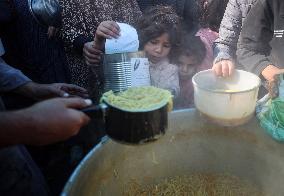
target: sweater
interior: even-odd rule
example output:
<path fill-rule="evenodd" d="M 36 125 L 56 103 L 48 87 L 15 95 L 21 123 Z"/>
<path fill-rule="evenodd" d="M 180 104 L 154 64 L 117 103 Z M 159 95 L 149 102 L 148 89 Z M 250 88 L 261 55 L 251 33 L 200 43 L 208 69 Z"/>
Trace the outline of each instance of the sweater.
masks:
<path fill-rule="evenodd" d="M 258 0 L 229 0 L 228 4 L 226 9 L 220 26 L 219 33 L 219 37 L 215 42 L 213 47 L 214 49 L 214 63 L 216 63 L 222 60 L 235 60 L 237 47 L 237 44 L 242 27 L 244 20 L 249 12 L 251 8 L 256 2 Z"/>

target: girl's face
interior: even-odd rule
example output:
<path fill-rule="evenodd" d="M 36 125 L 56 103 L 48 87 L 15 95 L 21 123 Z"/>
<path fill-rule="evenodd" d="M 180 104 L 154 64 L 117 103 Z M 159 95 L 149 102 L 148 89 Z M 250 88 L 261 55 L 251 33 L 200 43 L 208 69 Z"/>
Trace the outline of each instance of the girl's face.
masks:
<path fill-rule="evenodd" d="M 171 49 L 171 45 L 169 39 L 169 35 L 166 33 L 165 33 L 160 36 L 147 42 L 144 47 L 144 50 L 150 62 L 155 63 L 157 63 L 167 58 Z"/>
<path fill-rule="evenodd" d="M 177 62 L 179 70 L 179 77 L 182 79 L 187 79 L 191 78 L 196 71 L 197 67 L 197 61 L 195 57 L 193 56 L 182 55 L 178 58 L 178 62 Z"/>

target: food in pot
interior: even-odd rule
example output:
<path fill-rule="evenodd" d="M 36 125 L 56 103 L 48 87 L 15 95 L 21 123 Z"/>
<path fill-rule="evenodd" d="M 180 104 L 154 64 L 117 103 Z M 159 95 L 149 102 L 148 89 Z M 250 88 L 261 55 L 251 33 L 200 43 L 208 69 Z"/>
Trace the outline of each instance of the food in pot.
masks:
<path fill-rule="evenodd" d="M 132 111 L 138 111 L 149 110 L 153 109 L 158 108 L 168 103 L 169 108 L 171 109 L 172 107 L 172 97 L 171 93 L 167 90 L 162 89 L 151 86 L 144 86 L 142 87 L 134 87 L 130 88 L 125 91 L 117 93 L 112 92 L 114 91 L 109 91 L 103 94 L 102 100 L 105 101 L 111 105 L 123 110 Z"/>
<path fill-rule="evenodd" d="M 141 196 L 198 196 L 260 196 L 265 195 L 259 191 L 259 189 L 248 182 L 240 180 L 238 177 L 232 175 L 226 174 L 193 174 L 186 176 L 178 176 L 171 178 L 166 178 L 160 183 L 152 185 L 144 186 L 141 185 L 134 180 L 133 180 L 126 185 L 123 195 L 128 196 L 134 196 L 132 195 Z"/>

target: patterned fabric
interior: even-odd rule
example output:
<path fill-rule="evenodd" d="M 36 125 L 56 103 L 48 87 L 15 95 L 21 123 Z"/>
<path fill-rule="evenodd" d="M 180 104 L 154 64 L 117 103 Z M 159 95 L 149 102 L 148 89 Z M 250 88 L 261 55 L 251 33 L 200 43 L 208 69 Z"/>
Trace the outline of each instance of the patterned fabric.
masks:
<path fill-rule="evenodd" d="M 178 96 L 180 92 L 179 79 L 178 72 L 178 68 L 176 65 L 170 64 L 168 60 L 164 60 L 164 61 L 154 64 L 150 62 L 150 69 L 151 85 L 161 88 L 169 90 L 174 96 Z"/>
<path fill-rule="evenodd" d="M 196 71 L 203 71 L 201 70 L 211 69 L 211 68 L 213 65 L 213 59 L 214 61 L 213 54 L 213 45 L 214 41 L 218 38 L 218 33 L 209 29 L 210 28 L 201 28 L 196 34 L 196 36 L 199 36 L 201 40 L 204 44 L 206 49 L 206 55 L 204 59 L 200 65 L 198 66 L 198 70 Z"/>
<path fill-rule="evenodd" d="M 244 20 L 249 12 L 251 8 L 256 2 L 258 0 L 229 0 L 225 13 L 220 26 L 219 33 L 219 37 L 214 45 L 214 55 L 215 59 L 214 62 L 216 63 L 224 59 L 235 60 L 236 56 L 237 44 L 242 27 Z"/>
<path fill-rule="evenodd" d="M 74 43 L 76 39 L 83 36 L 87 38 L 91 41 L 98 26 L 102 21 L 110 20 L 127 23 L 133 25 L 142 14 L 135 0 L 59 0 L 63 10 L 63 23 L 62 32 L 66 45 L 66 50 L 68 62 L 71 70 L 71 77 L 72 83 L 88 88 L 88 81 L 87 81 L 89 70 L 84 61 L 82 54 L 82 50 L 78 53 L 75 49 Z M 100 75 L 102 73 L 96 73 L 96 75 Z M 99 80 L 98 76 L 95 80 Z M 97 85 L 101 84 L 98 81 Z"/>

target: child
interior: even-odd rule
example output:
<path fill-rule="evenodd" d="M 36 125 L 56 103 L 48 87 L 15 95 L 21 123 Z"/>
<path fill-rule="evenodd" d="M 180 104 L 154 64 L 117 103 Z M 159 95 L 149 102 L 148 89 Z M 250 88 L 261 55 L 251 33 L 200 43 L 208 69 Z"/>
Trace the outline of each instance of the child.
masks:
<path fill-rule="evenodd" d="M 170 6 L 155 6 L 146 11 L 143 16 L 138 20 L 137 29 L 140 45 L 140 49 L 144 50 L 149 60 L 150 66 L 150 76 L 152 85 L 161 88 L 169 90 L 174 96 L 178 95 L 180 91 L 178 74 L 178 70 L 177 66 L 170 63 L 172 53 L 171 51 L 177 47 L 179 43 L 180 18 Z M 95 64 L 100 62 L 102 53 L 104 48 L 105 39 L 119 38 L 120 34 L 120 29 L 116 22 L 112 21 L 104 21 L 99 25 L 95 35 L 94 41 L 90 47 L 85 46 L 83 51 L 87 65 Z"/>
<path fill-rule="evenodd" d="M 167 6 L 156 6 L 151 8 L 145 12 L 138 22 L 137 28 L 140 44 L 140 49 L 144 50 L 149 60 L 150 66 L 150 70 L 151 84 L 154 86 L 169 90 L 171 91 L 174 96 L 178 96 L 180 91 L 178 74 L 178 70 L 177 66 L 170 63 L 173 49 L 176 48 L 179 43 L 180 19 L 171 7 Z"/>
<path fill-rule="evenodd" d="M 181 88 L 180 94 L 175 101 L 174 104 L 175 109 L 181 109 L 191 107 L 193 107 L 194 103 L 193 96 L 194 94 L 192 81 L 192 77 L 200 68 L 200 66 L 204 59 L 206 54 L 206 50 L 204 45 L 200 37 L 196 36 L 191 36 L 185 35 L 187 36 L 183 36 L 180 47 L 175 51 L 176 57 L 173 61 L 179 66 L 179 78 L 180 90 Z"/>

